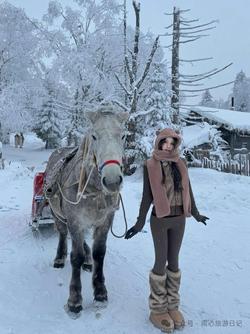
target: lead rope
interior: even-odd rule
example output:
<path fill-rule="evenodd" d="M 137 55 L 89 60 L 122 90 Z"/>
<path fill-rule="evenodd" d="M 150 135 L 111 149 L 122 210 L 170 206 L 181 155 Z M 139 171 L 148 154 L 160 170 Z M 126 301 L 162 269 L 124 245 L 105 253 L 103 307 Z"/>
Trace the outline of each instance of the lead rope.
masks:
<path fill-rule="evenodd" d="M 77 193 L 78 200 L 74 202 L 75 201 L 69 201 L 71 200 L 67 199 L 63 193 L 62 189 L 59 183 L 57 183 L 59 190 L 64 200 L 70 204 L 74 205 L 78 205 L 83 197 L 84 197 L 83 195 L 90 179 L 90 177 L 92 173 L 95 166 L 93 165 L 89 174 L 86 182 L 82 191 L 78 194 Z"/>
<path fill-rule="evenodd" d="M 64 200 L 70 204 L 74 205 L 78 205 L 80 202 L 83 197 L 84 199 L 84 196 L 83 195 L 90 179 L 90 177 L 92 173 L 95 166 L 93 165 L 87 179 L 82 191 L 81 192 L 77 194 L 78 200 L 74 202 L 75 201 L 70 201 L 70 200 L 66 198 L 58 181 L 57 183 L 58 187 L 61 194 Z M 123 200 L 121 195 L 119 192 L 119 197 L 121 201 L 122 206 L 123 214 L 125 225 L 125 232 L 121 235 L 120 236 L 114 233 L 113 228 L 113 222 L 112 220 L 111 227 L 111 232 L 114 237 L 118 238 L 122 238 L 126 235 L 128 226 L 126 216 Z M 53 207 L 50 202 L 49 200 L 50 207 Z M 58 219 L 64 223 L 60 218 L 58 216 Z M 82 164 L 81 173 L 82 173 L 83 166 Z M 78 190 L 80 187 L 79 185 L 79 187 Z"/>
<path fill-rule="evenodd" d="M 115 234 L 113 231 L 113 222 L 112 220 L 111 227 L 111 232 L 114 237 L 118 238 L 122 238 L 126 235 L 127 231 L 127 227 L 128 227 L 126 216 L 123 200 L 121 195 L 119 192 L 119 197 L 121 201 L 122 206 L 123 214 L 125 225 L 125 230 L 124 234 L 120 235 L 120 236 Z"/>

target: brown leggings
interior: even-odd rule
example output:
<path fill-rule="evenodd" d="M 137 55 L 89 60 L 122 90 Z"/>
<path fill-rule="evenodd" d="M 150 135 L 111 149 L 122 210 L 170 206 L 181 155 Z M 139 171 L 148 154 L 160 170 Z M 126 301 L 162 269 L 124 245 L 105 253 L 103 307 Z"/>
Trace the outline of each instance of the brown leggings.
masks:
<path fill-rule="evenodd" d="M 168 262 L 168 269 L 176 273 L 179 269 L 178 264 L 178 259 L 180 248 L 181 246 L 185 228 L 185 215 L 165 218 L 158 218 L 151 214 L 150 221 L 151 231 L 153 239 L 155 251 L 155 261 L 153 269 L 152 269 L 154 273 L 160 275 L 164 275 L 166 271 L 166 265 Z"/>

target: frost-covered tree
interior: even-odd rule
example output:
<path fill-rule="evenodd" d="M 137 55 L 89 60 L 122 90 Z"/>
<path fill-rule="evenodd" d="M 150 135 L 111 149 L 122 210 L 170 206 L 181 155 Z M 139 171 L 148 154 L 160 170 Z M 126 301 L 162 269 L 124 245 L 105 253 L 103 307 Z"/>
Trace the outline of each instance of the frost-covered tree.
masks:
<path fill-rule="evenodd" d="M 59 1 L 51 1 L 44 19 L 44 24 L 43 29 L 47 31 L 48 36 L 54 35 L 58 37 L 55 40 L 49 39 L 55 54 L 50 71 L 53 72 L 57 82 L 62 82 L 66 85 L 69 92 L 71 102 L 68 103 L 68 111 L 72 113 L 69 116 L 70 121 L 67 127 L 67 138 L 69 144 L 76 144 L 80 135 L 84 130 L 84 111 L 88 108 L 99 103 L 105 99 L 119 98 L 119 94 L 116 88 L 117 83 L 114 77 L 114 69 L 116 70 L 122 66 L 122 57 L 119 47 L 122 36 L 119 19 L 120 5 L 114 0 L 97 1 L 91 0 L 84 1 L 78 0 L 74 0 L 74 7 L 63 7 Z"/>
<path fill-rule="evenodd" d="M 210 89 L 207 89 L 203 92 L 202 97 L 200 104 L 201 106 L 214 107 L 215 107 L 215 102 L 209 90 Z"/>
<path fill-rule="evenodd" d="M 113 68 L 117 66 L 119 62 L 122 58 L 119 55 L 119 32 L 117 31 L 118 23 L 118 16 L 120 12 L 120 7 L 115 0 L 97 2 L 93 0 L 82 1 L 80 0 L 74 0 L 75 4 L 74 9 L 68 6 L 64 8 L 59 1 L 50 1 L 47 14 L 43 17 L 48 26 L 49 31 L 55 31 L 53 24 L 59 25 L 58 31 L 64 34 L 66 40 L 60 46 L 60 50 L 57 54 L 57 58 L 54 64 L 61 71 L 57 71 L 59 77 L 66 81 L 71 87 L 73 96 L 78 88 L 80 95 L 89 85 L 89 97 L 94 99 L 101 93 L 104 97 L 113 92 L 112 85 Z M 115 40 L 117 43 L 115 48 Z"/>
<path fill-rule="evenodd" d="M 41 138 L 45 143 L 45 148 L 48 149 L 56 148 L 60 146 L 60 141 L 62 137 L 62 128 L 61 123 L 62 119 L 60 109 L 57 104 L 57 98 L 54 86 L 54 84 L 47 79 L 45 82 L 45 91 L 47 94 L 44 99 L 44 103 L 42 105 L 40 112 L 37 116 L 37 121 L 34 130 L 39 138 Z"/>
<path fill-rule="evenodd" d="M 245 73 L 241 70 L 236 76 L 236 77 L 233 89 L 233 93 L 235 105 L 235 110 L 241 111 L 244 112 L 250 112 L 250 79 L 246 77 Z"/>
<path fill-rule="evenodd" d="M 154 62 L 152 65 L 152 71 L 148 81 L 148 87 L 146 91 L 146 97 L 144 94 L 145 104 L 145 109 L 148 115 L 148 119 L 147 124 L 152 127 L 158 127 L 162 128 L 171 122 L 170 113 L 170 98 L 171 100 L 170 91 L 170 82 L 168 74 L 166 65 L 162 62 Z"/>
<path fill-rule="evenodd" d="M 152 63 L 151 71 L 149 74 L 147 84 L 143 92 L 140 105 L 141 109 L 136 114 L 135 119 L 137 126 L 137 130 L 135 138 L 136 148 L 136 159 L 139 163 L 150 156 L 156 131 L 168 127 L 172 127 L 171 118 L 171 109 L 170 102 L 171 98 L 170 93 L 170 81 L 166 64 L 162 61 L 156 61 Z"/>
<path fill-rule="evenodd" d="M 67 130 L 67 142 L 68 146 L 72 146 L 70 145 L 76 146 L 79 144 L 80 140 L 84 133 L 86 129 L 86 120 L 84 116 L 84 103 L 85 101 L 88 97 L 88 91 L 90 87 L 88 86 L 81 86 L 80 89 L 84 89 L 85 90 L 81 92 L 80 93 L 78 88 L 76 91 L 74 97 L 74 104 L 73 109 L 71 113 L 71 116 L 69 126 Z"/>
<path fill-rule="evenodd" d="M 39 61 L 43 54 L 43 49 L 40 45 L 39 35 L 35 28 L 28 19 L 24 11 L 5 1 L 0 3 L 0 102 L 1 106 L 0 113 L 1 117 L 3 134 L 13 131 L 25 131 L 30 128 L 32 124 L 34 107 L 38 107 L 40 102 L 39 93 L 41 86 L 39 72 Z M 4 142 L 7 139 L 3 138 Z"/>

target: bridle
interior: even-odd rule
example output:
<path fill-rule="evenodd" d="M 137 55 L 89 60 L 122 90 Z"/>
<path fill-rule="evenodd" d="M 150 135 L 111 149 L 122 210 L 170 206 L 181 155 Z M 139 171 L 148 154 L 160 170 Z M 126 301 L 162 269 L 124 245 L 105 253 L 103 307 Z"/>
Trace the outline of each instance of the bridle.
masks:
<path fill-rule="evenodd" d="M 122 170 L 122 166 L 121 163 L 117 160 L 106 160 L 98 169 L 99 174 L 101 175 L 102 171 L 104 167 L 110 164 L 114 164 L 118 165 Z"/>

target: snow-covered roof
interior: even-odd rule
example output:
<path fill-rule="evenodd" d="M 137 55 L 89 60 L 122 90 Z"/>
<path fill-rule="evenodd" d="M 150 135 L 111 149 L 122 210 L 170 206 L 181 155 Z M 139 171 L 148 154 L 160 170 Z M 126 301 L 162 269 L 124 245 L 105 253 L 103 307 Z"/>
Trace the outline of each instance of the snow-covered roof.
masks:
<path fill-rule="evenodd" d="M 250 113 L 246 112 L 242 112 L 226 109 L 221 109 L 213 108 L 202 106 L 198 106 L 190 108 L 190 110 L 196 112 L 210 120 L 217 122 L 215 123 L 223 124 L 226 129 L 230 130 L 234 130 L 242 132 L 250 132 Z"/>
<path fill-rule="evenodd" d="M 211 127 L 212 126 L 205 122 L 203 123 L 202 123 L 190 126 L 183 127 L 183 146 L 186 148 L 192 148 L 199 145 L 210 142 L 210 135 Z"/>

